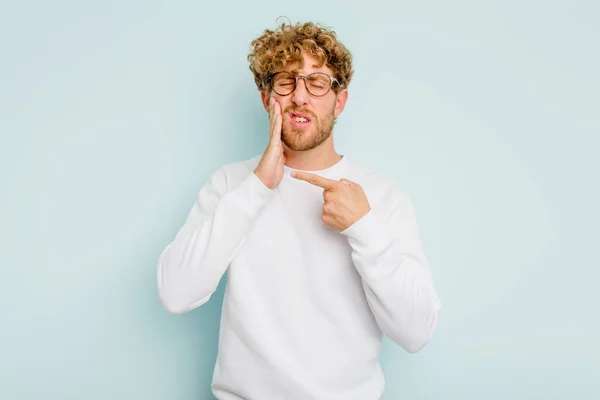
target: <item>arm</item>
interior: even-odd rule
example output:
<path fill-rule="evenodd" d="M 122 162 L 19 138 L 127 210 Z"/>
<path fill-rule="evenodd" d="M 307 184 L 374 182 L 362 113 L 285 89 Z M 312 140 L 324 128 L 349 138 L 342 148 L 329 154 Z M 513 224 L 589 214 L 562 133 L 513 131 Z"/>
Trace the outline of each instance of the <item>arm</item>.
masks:
<path fill-rule="evenodd" d="M 246 236 L 263 207 L 272 196 L 272 191 L 264 185 L 252 171 L 236 188 L 228 192 L 225 171 L 221 169 L 213 174 L 208 182 L 202 187 L 192 208 L 184 224 L 172 242 L 166 246 L 159 257 L 157 276 L 160 301 L 167 311 L 174 314 L 182 314 L 207 302 L 217 287 L 220 280 L 236 252 L 242 245 Z"/>
<path fill-rule="evenodd" d="M 347 235 L 352 249 L 352 259 L 361 276 L 368 303 L 381 330 L 391 339 L 410 353 L 418 352 L 429 340 L 435 328 L 440 307 L 440 302 L 435 291 L 427 259 L 422 249 L 416 218 L 411 200 L 406 193 L 401 193 L 397 198 L 390 215 L 385 217 L 379 210 L 372 209 L 359 220 L 341 233 Z"/>

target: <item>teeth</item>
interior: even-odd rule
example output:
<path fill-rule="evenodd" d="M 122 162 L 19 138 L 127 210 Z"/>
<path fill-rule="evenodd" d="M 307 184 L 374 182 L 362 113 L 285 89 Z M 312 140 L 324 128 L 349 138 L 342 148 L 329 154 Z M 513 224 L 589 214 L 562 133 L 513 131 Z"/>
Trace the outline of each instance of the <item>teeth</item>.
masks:
<path fill-rule="evenodd" d="M 308 120 L 306 118 L 302 117 L 295 117 L 294 120 L 298 122 L 307 122 Z"/>

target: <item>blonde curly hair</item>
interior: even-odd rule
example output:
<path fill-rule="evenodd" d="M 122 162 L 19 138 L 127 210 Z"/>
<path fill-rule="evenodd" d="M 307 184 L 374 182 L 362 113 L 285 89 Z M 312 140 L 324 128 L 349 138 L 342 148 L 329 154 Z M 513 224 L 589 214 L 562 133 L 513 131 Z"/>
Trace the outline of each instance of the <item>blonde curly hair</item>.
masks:
<path fill-rule="evenodd" d="M 254 79 L 259 91 L 269 91 L 268 77 L 272 74 L 281 71 L 290 63 L 303 63 L 302 51 L 306 51 L 320 62 L 319 68 L 324 64 L 332 70 L 334 77 L 339 81 L 339 85 L 334 85 L 332 89 L 337 93 L 341 90 L 347 88 L 353 75 L 352 60 L 351 52 L 336 38 L 336 33 L 329 28 L 310 22 L 298 23 L 294 25 L 283 23 L 274 31 L 266 29 L 262 35 L 251 42 L 252 49 L 248 57 L 249 67 L 254 75 Z"/>

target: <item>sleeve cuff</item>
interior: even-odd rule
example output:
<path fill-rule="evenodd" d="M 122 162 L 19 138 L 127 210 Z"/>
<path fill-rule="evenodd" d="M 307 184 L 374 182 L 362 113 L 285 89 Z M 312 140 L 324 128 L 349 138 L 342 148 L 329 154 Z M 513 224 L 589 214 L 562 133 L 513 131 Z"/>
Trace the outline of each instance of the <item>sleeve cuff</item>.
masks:
<path fill-rule="evenodd" d="M 392 240 L 392 236 L 387 222 L 373 207 L 370 211 L 352 225 L 341 232 L 341 234 L 346 235 L 352 248 L 365 255 L 372 255 L 380 252 L 387 248 Z"/>

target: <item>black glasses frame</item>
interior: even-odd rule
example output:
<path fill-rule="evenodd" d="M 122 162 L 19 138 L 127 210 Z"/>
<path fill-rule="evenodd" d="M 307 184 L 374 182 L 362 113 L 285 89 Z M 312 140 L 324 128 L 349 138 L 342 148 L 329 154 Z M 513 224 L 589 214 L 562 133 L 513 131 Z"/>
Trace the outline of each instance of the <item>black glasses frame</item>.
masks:
<path fill-rule="evenodd" d="M 293 93 L 297 87 L 298 80 L 303 78 L 305 86 L 307 90 L 312 96 L 319 97 L 326 96 L 332 88 L 334 83 L 339 85 L 339 81 L 328 74 L 323 72 L 314 72 L 303 76 L 301 75 L 295 75 L 294 87 L 289 93 L 285 94 L 278 93 L 274 88 L 273 79 L 275 76 L 281 73 L 290 73 L 287 71 L 280 71 L 267 77 L 267 81 L 271 89 L 276 93 L 281 96 L 287 96 Z M 308 78 L 314 75 L 322 75 L 327 76 L 330 80 L 330 84 L 328 90 L 323 94 L 317 95 L 311 92 L 307 83 L 307 78 Z"/>

